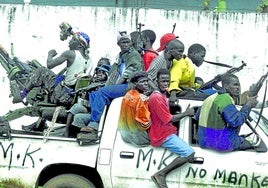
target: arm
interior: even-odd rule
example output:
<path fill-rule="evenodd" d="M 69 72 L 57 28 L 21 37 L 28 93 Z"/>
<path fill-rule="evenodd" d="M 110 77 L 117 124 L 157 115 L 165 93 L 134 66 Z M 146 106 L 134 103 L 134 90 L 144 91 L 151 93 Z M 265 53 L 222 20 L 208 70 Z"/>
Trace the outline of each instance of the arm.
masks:
<path fill-rule="evenodd" d="M 131 76 L 135 71 L 142 70 L 142 60 L 140 54 L 136 51 L 132 51 L 129 53 L 127 53 L 122 56 L 122 60 L 125 61 L 126 65 L 126 67 L 122 76 L 117 83 L 118 84 L 125 83 Z"/>
<path fill-rule="evenodd" d="M 244 104 L 240 111 L 238 110 L 234 104 L 229 104 L 222 109 L 221 114 L 225 121 L 229 126 L 236 127 L 243 125 L 248 117 L 252 107 L 256 105 L 257 102 L 256 97 L 249 97 L 245 105 Z"/>
<path fill-rule="evenodd" d="M 173 115 L 172 120 L 170 120 L 174 123 L 179 121 L 183 118 L 187 116 L 191 116 L 194 115 L 195 111 L 194 112 L 194 108 L 189 108 L 189 107 L 182 113 Z"/>
<path fill-rule="evenodd" d="M 177 60 L 173 60 L 173 64 L 171 69 L 170 72 L 170 82 L 169 91 L 173 91 L 177 93 L 178 92 L 183 91 L 179 88 L 181 77 L 182 79 L 182 69 L 181 64 L 182 64 L 184 60 L 183 58 L 178 61 Z"/>
<path fill-rule="evenodd" d="M 75 52 L 71 50 L 68 50 L 64 52 L 58 57 L 54 58 L 57 54 L 58 53 L 54 50 L 50 50 L 48 53 L 47 62 L 47 66 L 50 70 L 51 69 L 59 65 L 60 65 L 66 61 L 67 61 L 67 65 L 73 63 L 75 58 Z"/>

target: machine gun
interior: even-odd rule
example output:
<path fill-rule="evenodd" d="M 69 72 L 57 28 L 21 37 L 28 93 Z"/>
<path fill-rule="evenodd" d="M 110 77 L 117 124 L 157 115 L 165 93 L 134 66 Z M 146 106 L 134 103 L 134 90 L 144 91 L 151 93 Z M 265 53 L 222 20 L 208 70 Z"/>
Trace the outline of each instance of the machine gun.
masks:
<path fill-rule="evenodd" d="M 0 45 L 0 62 L 2 66 L 6 71 L 9 79 L 11 81 L 15 80 L 19 86 L 23 87 L 28 78 L 30 73 L 39 67 L 43 66 L 36 60 L 29 61 L 25 63 L 20 61 L 17 57 L 15 57 L 12 59 L 4 48 Z"/>
<path fill-rule="evenodd" d="M 221 81 L 222 76 L 226 75 L 224 74 L 233 73 L 231 74 L 238 72 L 244 68 L 245 65 L 246 67 L 246 62 L 245 64 L 243 60 L 242 62 L 242 65 L 238 67 L 234 67 L 228 70 L 226 73 L 220 74 L 215 77 L 209 81 L 203 84 L 200 88 L 201 89 L 206 89 L 216 85 L 217 83 Z"/>

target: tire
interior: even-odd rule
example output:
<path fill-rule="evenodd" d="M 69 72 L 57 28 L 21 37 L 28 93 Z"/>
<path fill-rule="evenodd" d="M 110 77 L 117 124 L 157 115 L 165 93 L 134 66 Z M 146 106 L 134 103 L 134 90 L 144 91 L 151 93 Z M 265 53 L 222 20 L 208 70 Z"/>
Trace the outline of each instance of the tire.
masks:
<path fill-rule="evenodd" d="M 82 176 L 74 174 L 63 174 L 52 178 L 44 184 L 43 188 L 96 188 L 96 187 L 91 181 L 87 179 Z"/>

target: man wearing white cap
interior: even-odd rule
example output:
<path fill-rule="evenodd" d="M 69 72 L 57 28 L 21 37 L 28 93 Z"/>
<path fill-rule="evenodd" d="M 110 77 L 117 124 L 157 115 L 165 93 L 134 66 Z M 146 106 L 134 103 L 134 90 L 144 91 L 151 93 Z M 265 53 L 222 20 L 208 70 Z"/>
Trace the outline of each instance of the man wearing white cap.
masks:
<path fill-rule="evenodd" d="M 96 91 L 90 93 L 89 97 L 91 112 L 89 125 L 81 129 L 82 132 L 90 133 L 97 137 L 98 125 L 102 114 L 106 105 L 108 105 L 111 103 L 112 99 L 124 96 L 127 91 L 128 86 L 128 82 L 134 72 L 141 70 L 143 70 L 143 65 L 142 61 L 141 56 L 138 51 L 133 48 L 130 36 L 125 32 L 119 32 L 117 39 L 117 43 L 121 50 L 119 54 L 116 62 L 112 65 L 109 76 L 108 80 L 105 87 L 103 87 Z"/>

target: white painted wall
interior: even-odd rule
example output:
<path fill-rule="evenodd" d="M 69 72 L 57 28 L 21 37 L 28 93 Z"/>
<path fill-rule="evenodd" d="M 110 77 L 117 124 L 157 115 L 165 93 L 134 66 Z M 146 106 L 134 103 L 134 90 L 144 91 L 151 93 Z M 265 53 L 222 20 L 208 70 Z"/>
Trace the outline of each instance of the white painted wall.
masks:
<path fill-rule="evenodd" d="M 14 43 L 14 47 L 15 55 L 22 61 L 36 59 L 45 65 L 48 50 L 55 48 L 60 53 L 67 49 L 68 41 L 61 42 L 59 38 L 59 25 L 62 21 L 66 21 L 72 25 L 75 31 L 83 31 L 89 34 L 91 41 L 91 55 L 95 64 L 101 56 L 107 56 L 113 59 L 120 50 L 116 43 L 117 32 L 124 30 L 130 32 L 136 30 L 136 24 L 141 22 L 146 25 L 141 29 L 153 29 L 157 35 L 157 39 L 154 45 L 155 49 L 159 47 L 159 40 L 162 35 L 167 32 L 171 32 L 173 24 L 176 23 L 175 34 L 179 36 L 181 41 L 185 44 L 186 48 L 193 43 L 202 43 L 207 49 L 207 53 L 206 60 L 224 63 L 235 66 L 240 66 L 242 60 L 247 63 L 247 67 L 237 74 L 240 78 L 242 86 L 242 90 L 245 90 L 263 74 L 267 71 L 266 66 L 268 62 L 268 14 L 244 13 L 223 13 L 219 14 L 211 12 L 185 11 L 181 10 L 175 11 L 168 11 L 156 9 L 105 8 L 99 7 L 67 7 L 29 5 L 0 5 L 0 44 L 10 51 L 10 43 Z M 225 72 L 227 68 L 217 67 L 211 65 L 205 64 L 197 71 L 197 75 L 203 77 L 206 81 L 214 77 L 216 74 Z M 8 98 L 8 92 L 3 92 L 0 99 L 1 103 L 4 103 L 7 108 L 1 108 L 0 112 L 4 113 L 13 106 Z M 0 86 L 6 91 L 8 90 L 8 83 L 4 69 L 0 68 L 1 79 Z M 60 68 L 54 70 L 57 72 Z"/>

